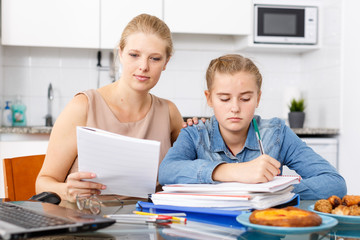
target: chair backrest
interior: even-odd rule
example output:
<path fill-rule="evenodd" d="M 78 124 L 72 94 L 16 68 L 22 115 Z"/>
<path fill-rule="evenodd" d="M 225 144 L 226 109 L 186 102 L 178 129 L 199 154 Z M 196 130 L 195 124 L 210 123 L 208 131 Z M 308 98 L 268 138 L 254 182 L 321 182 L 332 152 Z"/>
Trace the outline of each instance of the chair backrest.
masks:
<path fill-rule="evenodd" d="M 5 194 L 6 200 L 12 201 L 16 201 L 27 200 L 35 194 L 35 184 L 37 176 L 43 164 L 44 159 L 46 155 L 33 155 L 31 156 L 27 156 L 11 158 L 4 158 L 3 162 L 5 189 Z"/>

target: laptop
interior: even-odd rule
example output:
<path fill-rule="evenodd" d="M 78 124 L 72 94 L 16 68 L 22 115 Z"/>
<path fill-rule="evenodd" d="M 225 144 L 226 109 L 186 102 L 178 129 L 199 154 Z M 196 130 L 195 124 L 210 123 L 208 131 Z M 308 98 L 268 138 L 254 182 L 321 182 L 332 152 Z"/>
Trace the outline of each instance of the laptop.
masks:
<path fill-rule="evenodd" d="M 46 235 L 92 231 L 112 225 L 116 220 L 106 218 L 96 215 L 84 214 L 79 211 L 59 206 L 54 204 L 35 201 L 17 201 L 15 202 L 0 202 L 0 239 L 23 239 L 31 237 L 45 236 Z"/>

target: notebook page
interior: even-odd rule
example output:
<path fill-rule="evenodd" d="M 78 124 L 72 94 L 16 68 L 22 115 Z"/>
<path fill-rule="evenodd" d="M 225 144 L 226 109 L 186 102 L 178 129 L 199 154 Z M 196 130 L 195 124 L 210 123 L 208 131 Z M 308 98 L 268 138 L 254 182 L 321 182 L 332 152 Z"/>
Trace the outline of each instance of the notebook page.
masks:
<path fill-rule="evenodd" d="M 210 192 L 217 193 L 233 191 L 241 192 L 275 192 L 286 188 L 291 185 L 296 184 L 300 182 L 299 177 L 295 177 L 285 176 L 287 177 L 280 176 L 276 176 L 273 180 L 265 183 L 249 184 L 245 183 L 233 182 L 226 182 L 211 184 L 179 184 L 167 185 L 163 186 L 163 190 L 169 192 L 198 192 L 196 193 L 205 192 Z"/>
<path fill-rule="evenodd" d="M 107 186 L 107 190 L 102 190 L 102 194 L 116 194 L 136 197 L 147 198 L 149 193 L 154 193 L 156 187 L 160 148 L 160 142 L 156 141 L 133 138 L 108 132 L 94 128 L 84 127 L 77 127 L 78 163 L 79 167 L 79 171 L 90 172 L 96 173 L 97 177 L 93 181 L 101 183 Z"/>

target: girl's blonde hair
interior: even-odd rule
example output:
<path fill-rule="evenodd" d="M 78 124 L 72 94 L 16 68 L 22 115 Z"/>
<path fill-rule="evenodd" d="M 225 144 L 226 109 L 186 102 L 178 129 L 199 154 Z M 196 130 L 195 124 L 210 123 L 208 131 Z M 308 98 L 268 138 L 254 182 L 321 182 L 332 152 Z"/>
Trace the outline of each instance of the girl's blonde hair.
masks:
<path fill-rule="evenodd" d="M 127 43 L 127 39 L 131 34 L 140 32 L 147 34 L 154 34 L 167 42 L 166 51 L 166 55 L 168 59 L 173 53 L 173 44 L 170 30 L 166 24 L 160 19 L 154 16 L 147 14 L 140 14 L 132 19 L 127 25 L 123 31 L 119 44 L 119 48 L 122 50 L 124 49 Z"/>
<path fill-rule="evenodd" d="M 262 90 L 261 89 L 262 81 L 262 76 L 259 70 L 252 60 L 249 59 L 237 54 L 228 54 L 212 60 L 209 65 L 206 74 L 206 78 L 208 90 L 210 91 L 212 87 L 214 78 L 216 72 L 224 74 L 234 74 L 238 72 L 246 72 L 254 75 L 255 77 L 256 83 L 258 87 L 258 91 Z"/>

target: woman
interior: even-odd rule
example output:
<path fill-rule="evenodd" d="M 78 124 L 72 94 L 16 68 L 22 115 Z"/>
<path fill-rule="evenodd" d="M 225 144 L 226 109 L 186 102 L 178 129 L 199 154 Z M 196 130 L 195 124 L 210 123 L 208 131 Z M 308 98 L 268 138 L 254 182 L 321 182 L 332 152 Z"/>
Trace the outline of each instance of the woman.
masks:
<path fill-rule="evenodd" d="M 159 169 L 159 184 L 204 183 L 224 182 L 231 181 L 250 183 L 268 182 L 281 173 L 283 164 L 296 171 L 303 178 L 299 184 L 294 185 L 294 191 L 300 195 L 301 199 L 316 199 L 327 198 L 332 195 L 343 196 L 347 193 L 345 181 L 329 163 L 309 147 L 279 118 L 265 119 L 255 116 L 259 129 L 264 148 L 264 155 L 256 137 L 253 123 L 254 113 L 260 102 L 262 77 L 257 67 L 250 59 L 237 55 L 226 55 L 211 61 L 206 74 L 207 85 L 208 89 L 205 93 L 208 105 L 214 109 L 214 116 L 204 124 L 200 121 L 198 125 L 183 129 L 173 147 L 168 152 Z"/>
<path fill-rule="evenodd" d="M 161 141 L 160 161 L 176 139 L 183 125 L 183 120 L 176 106 L 170 101 L 156 97 L 148 92 L 158 83 L 161 74 L 165 69 L 173 51 L 173 47 L 170 30 L 164 22 L 156 17 L 145 14 L 141 14 L 130 21 L 123 31 L 119 45 L 119 59 L 122 65 L 122 74 L 119 80 L 96 90 L 90 90 L 79 93 L 73 98 L 60 115 L 54 125 L 50 138 L 45 160 L 36 182 L 36 192 L 52 191 L 58 194 L 62 200 L 75 201 L 77 195 L 83 195 L 99 194 L 107 187 L 100 183 L 89 181 L 82 181 L 82 179 L 92 179 L 96 177 L 95 173 L 77 171 L 77 155 L 76 126 L 87 126 L 94 127 L 120 134 L 133 137 L 156 140 Z"/>

